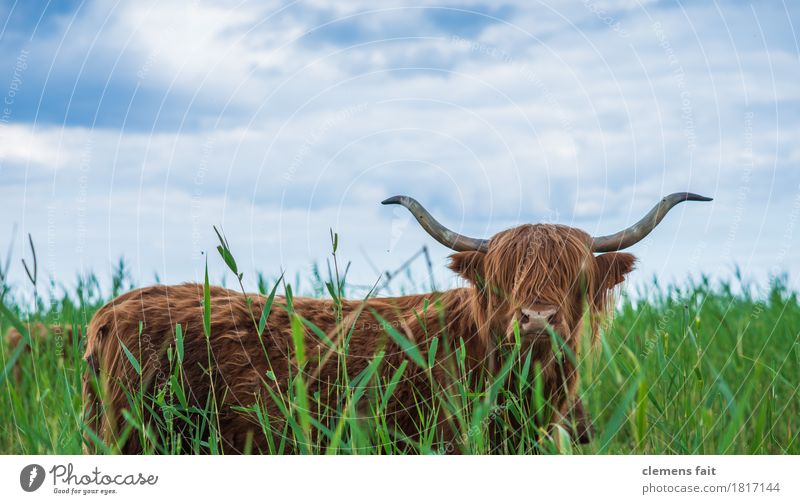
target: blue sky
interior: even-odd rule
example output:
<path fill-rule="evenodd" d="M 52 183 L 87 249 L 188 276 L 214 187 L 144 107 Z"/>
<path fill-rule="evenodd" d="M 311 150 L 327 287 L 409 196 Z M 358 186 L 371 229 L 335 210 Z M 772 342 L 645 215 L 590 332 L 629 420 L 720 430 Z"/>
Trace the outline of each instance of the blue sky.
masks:
<path fill-rule="evenodd" d="M 431 246 L 439 285 L 455 284 L 443 263 L 448 252 L 431 240 L 400 210 L 380 206 L 386 196 L 403 193 L 415 196 L 446 224 L 466 234 L 486 236 L 523 222 L 560 222 L 603 235 L 636 221 L 665 193 L 688 190 L 715 197 L 713 204 L 686 204 L 673 211 L 651 238 L 631 250 L 641 258 L 631 286 L 659 277 L 664 283 L 702 274 L 728 279 L 737 263 L 747 276 L 762 282 L 777 271 L 788 271 L 797 286 L 800 204 L 800 58 L 796 2 L 653 2 L 644 0 L 468 3 L 452 1 L 327 2 L 142 1 L 0 2 L 0 91 L 5 97 L 0 129 L 0 251 L 17 228 L 11 279 L 24 289 L 20 258 L 26 254 L 22 237 L 30 232 L 38 246 L 41 274 L 70 286 L 79 272 L 95 271 L 104 279 L 120 256 L 126 257 L 137 283 L 189 281 L 202 278 L 203 251 L 214 250 L 213 224 L 223 226 L 248 281 L 257 269 L 273 276 L 283 269 L 303 273 L 329 253 L 329 227 L 341 233 L 341 258 L 352 261 L 352 280 L 371 285 L 378 270 L 394 269 L 423 244 Z M 211 274 L 221 278 L 224 265 L 211 255 Z"/>

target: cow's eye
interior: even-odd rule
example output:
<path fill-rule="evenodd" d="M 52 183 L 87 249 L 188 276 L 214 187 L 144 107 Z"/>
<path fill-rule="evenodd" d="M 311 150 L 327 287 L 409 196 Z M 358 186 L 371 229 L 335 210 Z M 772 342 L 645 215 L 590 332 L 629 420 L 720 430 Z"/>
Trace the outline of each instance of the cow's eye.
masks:
<path fill-rule="evenodd" d="M 528 315 L 528 314 L 523 312 L 522 316 L 520 318 L 520 322 L 523 326 L 524 325 L 528 323 L 530 319 Z"/>

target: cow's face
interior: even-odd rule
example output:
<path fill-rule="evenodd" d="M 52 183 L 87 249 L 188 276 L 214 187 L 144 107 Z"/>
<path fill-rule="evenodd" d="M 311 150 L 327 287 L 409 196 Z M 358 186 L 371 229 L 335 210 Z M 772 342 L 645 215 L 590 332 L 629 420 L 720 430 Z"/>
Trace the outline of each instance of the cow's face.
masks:
<path fill-rule="evenodd" d="M 608 308 L 608 294 L 633 268 L 635 258 L 631 254 L 616 252 L 636 244 L 649 234 L 675 205 L 685 201 L 712 201 L 695 193 L 679 192 L 664 197 L 640 220 L 627 228 L 609 235 L 594 237 L 580 230 L 565 226 L 544 224 L 523 225 L 497 234 L 489 240 L 465 236 L 442 225 L 416 199 L 406 196 L 394 196 L 385 200 L 382 204 L 398 204 L 406 207 L 429 234 L 442 244 L 459 252 L 451 256 L 451 268 L 472 283 L 477 290 L 480 307 L 474 314 L 481 336 L 486 339 L 493 333 L 505 331 L 507 337 L 518 326 L 528 342 L 541 340 L 550 325 L 566 340 L 573 339 L 580 326 L 585 305 L 590 309 L 593 329 L 597 328 L 595 315 Z"/>
<path fill-rule="evenodd" d="M 585 306 L 595 315 L 606 308 L 609 293 L 633 269 L 635 258 L 631 254 L 615 252 L 595 256 L 590 250 L 591 238 L 583 231 L 565 226 L 538 224 L 520 226 L 497 234 L 490 241 L 486 252 L 460 252 L 451 256 L 451 268 L 472 283 L 479 291 L 483 313 L 479 322 L 486 325 L 491 332 L 503 334 L 507 341 L 513 341 L 516 325 L 524 343 L 549 342 L 550 328 L 566 341 L 573 340 L 580 330 Z"/>

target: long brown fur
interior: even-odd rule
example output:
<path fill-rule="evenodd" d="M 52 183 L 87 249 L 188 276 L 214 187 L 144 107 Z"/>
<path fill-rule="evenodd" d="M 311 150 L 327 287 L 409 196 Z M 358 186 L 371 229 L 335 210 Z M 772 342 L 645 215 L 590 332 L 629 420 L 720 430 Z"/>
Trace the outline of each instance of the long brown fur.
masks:
<path fill-rule="evenodd" d="M 170 365 L 167 348 L 175 345 L 175 327 L 180 323 L 185 337 L 184 378 L 192 404 L 203 407 L 212 390 L 218 402 L 222 443 L 227 452 L 241 452 L 250 442 L 255 453 L 268 451 L 269 436 L 278 441 L 286 420 L 268 391 L 284 392 L 292 374 L 299 373 L 285 298 L 277 297 L 269 315 L 262 341 L 258 337 L 252 318 L 259 318 L 267 300 L 261 295 L 252 295 L 252 315 L 244 294 L 219 287 L 211 287 L 211 335 L 207 342 L 203 329 L 203 286 L 195 284 L 141 288 L 117 297 L 98 311 L 89 325 L 85 357 L 90 367 L 84 381 L 84 399 L 90 428 L 107 445 L 119 444 L 124 453 L 140 453 L 143 449 L 137 435 L 120 440 L 124 430 L 123 410 L 131 408 L 125 391 L 138 391 L 140 386 L 151 392 L 165 385 Z M 585 305 L 589 310 L 593 333 L 596 337 L 599 317 L 609 307 L 611 290 L 632 270 L 635 259 L 631 254 L 611 253 L 595 257 L 588 249 L 589 235 L 577 229 L 553 225 L 524 225 L 494 235 L 486 252 L 462 252 L 451 255 L 451 268 L 468 281 L 467 287 L 420 295 L 341 302 L 343 323 L 338 327 L 332 300 L 293 298 L 293 311 L 326 333 L 338 346 L 343 333 L 351 332 L 346 356 L 347 374 L 352 379 L 362 372 L 380 350 L 386 352 L 379 373 L 388 379 L 408 357 L 383 328 L 387 323 L 419 346 L 422 355 L 427 355 L 429 342 L 438 335 L 441 348 L 455 348 L 462 338 L 467 349 L 467 368 L 493 370 L 500 364 L 496 345 L 510 341 L 516 309 L 541 302 L 561 307 L 552 325 L 576 355 Z M 397 430 L 410 436 L 419 431 L 419 406 L 432 407 L 432 397 L 453 384 L 445 358 L 432 369 L 434 388 L 427 373 L 410 362 L 386 409 Z M 556 362 L 550 345 L 534 341 L 526 343 L 542 366 L 549 398 L 564 419 L 572 406 L 580 417 L 584 410 L 576 397 L 578 373 L 572 362 Z M 340 360 L 325 342 L 306 327 L 304 338 L 308 364 L 303 370 L 311 396 L 318 393 L 323 406 L 337 400 L 330 386 L 341 377 Z M 265 433 L 252 416 L 236 408 L 259 404 L 269 415 L 272 433 Z M 136 357 L 142 368 L 141 379 L 124 353 L 121 343 Z M 209 350 L 212 366 L 207 374 Z"/>

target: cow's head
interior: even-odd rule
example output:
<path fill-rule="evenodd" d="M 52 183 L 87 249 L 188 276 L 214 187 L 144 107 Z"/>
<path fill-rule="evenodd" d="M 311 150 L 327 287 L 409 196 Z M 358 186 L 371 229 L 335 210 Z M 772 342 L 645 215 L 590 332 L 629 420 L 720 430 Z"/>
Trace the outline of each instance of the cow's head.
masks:
<path fill-rule="evenodd" d="M 500 333 L 507 341 L 513 341 L 515 323 L 525 344 L 550 343 L 548 327 L 556 332 L 566 341 L 574 341 L 581 328 L 585 306 L 590 312 L 594 330 L 598 315 L 608 308 L 610 293 L 634 267 L 635 256 L 620 251 L 640 241 L 655 227 L 672 207 L 683 201 L 709 201 L 709 198 L 690 193 L 676 193 L 662 199 L 645 217 L 631 227 L 609 236 L 593 237 L 581 230 L 562 225 L 542 224 L 527 224 L 498 233 L 488 240 L 471 238 L 456 233 L 442 226 L 414 198 L 398 196 L 385 200 L 383 204 L 399 204 L 408 208 L 425 230 L 441 243 L 457 252 L 451 256 L 451 269 L 470 282 L 477 291 L 480 308 L 474 311 L 484 339 Z"/>

